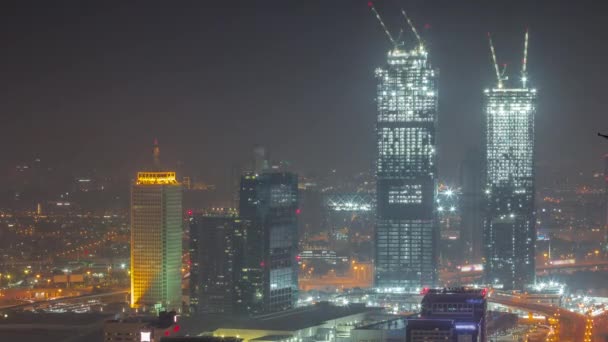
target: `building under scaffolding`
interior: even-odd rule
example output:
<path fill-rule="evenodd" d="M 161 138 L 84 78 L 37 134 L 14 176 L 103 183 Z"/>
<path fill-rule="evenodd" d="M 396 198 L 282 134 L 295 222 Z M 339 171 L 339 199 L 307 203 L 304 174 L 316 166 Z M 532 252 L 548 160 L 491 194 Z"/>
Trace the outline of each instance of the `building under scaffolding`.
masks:
<path fill-rule="evenodd" d="M 438 231 L 435 207 L 436 197 L 436 156 L 435 152 L 437 115 L 437 72 L 431 65 L 428 54 L 414 27 L 403 13 L 419 41 L 414 49 L 408 49 L 401 43 L 394 41 L 381 21 L 382 25 L 394 46 L 388 53 L 387 65 L 376 70 L 377 86 L 377 105 L 376 140 L 377 217 L 375 237 L 375 264 L 376 268 L 375 287 L 381 290 L 397 291 L 410 290 L 424 286 L 432 286 L 436 280 Z"/>
<path fill-rule="evenodd" d="M 534 182 L 534 118 L 536 110 L 536 90 L 527 86 L 526 63 L 527 37 L 526 33 L 522 74 L 521 79 L 521 87 L 506 87 L 504 73 L 499 72 L 493 47 L 490 41 L 498 82 L 497 87 L 484 90 L 485 108 L 486 192 L 487 205 L 484 225 L 486 282 L 494 284 L 501 284 L 507 289 L 523 289 L 525 285 L 535 281 L 535 254 L 534 249 L 535 241 L 534 196 L 535 187 Z"/>

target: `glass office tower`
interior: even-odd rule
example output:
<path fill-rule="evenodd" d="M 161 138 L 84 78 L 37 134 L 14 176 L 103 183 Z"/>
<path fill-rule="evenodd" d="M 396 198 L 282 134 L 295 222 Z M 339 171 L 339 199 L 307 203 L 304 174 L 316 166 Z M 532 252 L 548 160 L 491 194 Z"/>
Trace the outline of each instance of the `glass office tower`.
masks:
<path fill-rule="evenodd" d="M 387 65 L 376 70 L 377 86 L 377 120 L 376 124 L 377 150 L 376 162 L 377 200 L 377 221 L 375 237 L 375 262 L 376 270 L 375 287 L 381 290 L 411 290 L 425 286 L 432 286 L 436 280 L 437 266 L 437 222 L 435 209 L 436 195 L 436 147 L 437 103 L 437 71 L 430 64 L 427 51 L 421 46 L 408 51 L 400 45 L 389 51 Z"/>
<path fill-rule="evenodd" d="M 241 273 L 240 286 L 243 292 L 243 299 L 242 307 L 250 314 L 284 311 L 295 307 L 298 293 L 298 267 L 296 258 L 298 249 L 297 215 L 299 211 L 298 206 L 298 176 L 291 173 L 263 173 L 259 175 L 251 173 L 243 176 L 241 180 L 240 213 L 240 218 L 251 222 L 252 227 L 248 228 L 244 256 L 244 265 Z"/>

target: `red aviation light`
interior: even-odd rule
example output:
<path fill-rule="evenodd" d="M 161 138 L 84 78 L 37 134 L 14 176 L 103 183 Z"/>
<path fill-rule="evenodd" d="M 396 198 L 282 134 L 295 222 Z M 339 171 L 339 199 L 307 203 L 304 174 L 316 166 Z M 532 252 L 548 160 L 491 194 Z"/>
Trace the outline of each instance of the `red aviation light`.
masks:
<path fill-rule="evenodd" d="M 296 214 L 297 215 L 301 214 L 301 210 L 299 207 L 298 210 L 297 208 L 295 212 Z"/>
<path fill-rule="evenodd" d="M 482 288 L 481 295 L 485 298 L 488 293 L 488 289 L 487 288 L 484 288 L 483 290 Z"/>
<path fill-rule="evenodd" d="M 430 288 L 426 287 L 422 289 L 420 293 L 421 295 L 425 295 L 429 293 L 430 292 Z"/>
<path fill-rule="evenodd" d="M 169 336 L 170 333 L 167 329 L 164 333 L 165 336 Z"/>
<path fill-rule="evenodd" d="M 368 3 L 368 7 L 373 7 L 374 5 L 372 1 L 369 1 Z"/>
<path fill-rule="evenodd" d="M 178 332 L 180 330 L 180 326 L 179 325 L 175 325 L 173 329 L 174 332 Z"/>
<path fill-rule="evenodd" d="M 192 211 L 191 209 L 187 211 L 188 216 L 192 216 L 193 214 L 193 209 Z"/>

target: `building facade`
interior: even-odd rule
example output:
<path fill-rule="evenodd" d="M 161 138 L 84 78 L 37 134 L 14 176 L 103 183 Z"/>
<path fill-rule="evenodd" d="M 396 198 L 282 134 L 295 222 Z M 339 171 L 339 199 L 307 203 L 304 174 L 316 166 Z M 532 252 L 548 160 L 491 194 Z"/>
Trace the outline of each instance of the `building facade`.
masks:
<path fill-rule="evenodd" d="M 483 157 L 481 152 L 475 149 L 471 149 L 466 152 L 465 157 L 460 166 L 460 183 L 462 187 L 461 202 L 461 233 L 461 238 L 464 242 L 465 246 L 465 256 L 470 263 L 477 263 L 481 261 L 483 256 L 483 205 L 484 201 L 483 192 L 484 185 L 483 170 Z"/>
<path fill-rule="evenodd" d="M 180 330 L 180 326 L 177 322 L 176 312 L 160 312 L 158 317 L 150 316 L 133 316 L 120 318 L 116 319 L 106 320 L 103 325 L 103 342 L 160 342 L 166 338 L 181 335 Z"/>
<path fill-rule="evenodd" d="M 296 258 L 298 251 L 298 237 L 297 216 L 300 210 L 298 206 L 298 176 L 291 173 L 269 173 L 255 174 L 251 173 L 243 176 L 241 181 L 240 218 L 251 222 L 251 227 L 248 231 L 243 259 L 245 263 L 240 280 L 244 298 L 243 302 L 244 310 L 250 314 L 284 311 L 295 307 L 298 291 L 298 267 Z"/>
<path fill-rule="evenodd" d="M 376 124 L 377 150 L 375 170 L 377 191 L 376 205 L 375 260 L 376 270 L 375 287 L 379 289 L 413 289 L 423 286 L 432 286 L 436 280 L 437 266 L 437 247 L 438 233 L 435 207 L 436 195 L 436 136 L 437 114 L 437 72 L 430 64 L 427 51 L 421 46 L 408 51 L 399 46 L 388 52 L 388 65 L 376 70 L 377 86 L 377 120 Z"/>
<path fill-rule="evenodd" d="M 181 309 L 182 303 L 181 283 L 182 227 L 182 192 L 181 185 L 177 182 L 175 172 L 139 172 L 131 190 L 131 305 L 135 307 L 175 309 Z"/>
<path fill-rule="evenodd" d="M 487 305 L 487 289 L 449 288 L 444 289 L 425 289 L 423 293 L 425 294 L 421 302 L 420 318 L 424 325 L 431 327 L 435 324 L 444 325 L 451 320 L 452 332 L 455 341 L 486 341 Z M 432 331 L 420 331 L 416 334 L 420 337 L 430 334 L 427 340 L 432 340 Z M 410 339 L 408 334 L 408 341 L 426 341 L 423 339 Z"/>
<path fill-rule="evenodd" d="M 190 243 L 189 250 L 191 263 L 190 272 L 190 302 L 191 312 L 199 314 L 209 313 L 224 314 L 231 314 L 236 313 L 240 310 L 239 305 L 242 299 L 238 281 L 243 268 L 243 254 L 247 231 L 250 226 L 248 221 L 242 221 L 234 215 L 194 215 L 189 218 L 190 234 Z"/>
<path fill-rule="evenodd" d="M 536 90 L 529 88 L 498 88 L 484 90 L 486 120 L 485 124 L 486 170 L 486 212 L 484 223 L 486 282 L 494 284 L 502 284 L 505 289 L 522 289 L 526 285 L 535 281 L 535 243 L 536 237 L 534 211 L 535 188 L 534 183 L 534 118 L 536 110 Z"/>
<path fill-rule="evenodd" d="M 606 247 L 608 250 L 608 154 L 605 154 L 603 158 L 604 160 L 604 171 L 603 173 L 605 186 L 604 187 L 604 212 L 605 216 L 604 225 L 604 231 L 605 235 L 604 242 L 607 247 Z"/>

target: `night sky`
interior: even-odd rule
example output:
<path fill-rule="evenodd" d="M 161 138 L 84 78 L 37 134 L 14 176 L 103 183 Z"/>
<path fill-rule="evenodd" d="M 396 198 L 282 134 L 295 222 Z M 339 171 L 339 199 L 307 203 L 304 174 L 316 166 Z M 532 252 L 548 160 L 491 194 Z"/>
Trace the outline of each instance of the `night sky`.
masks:
<path fill-rule="evenodd" d="M 129 174 L 150 160 L 153 137 L 160 139 L 163 160 L 170 166 L 181 160 L 188 172 L 218 185 L 227 181 L 231 165 L 246 161 L 254 144 L 266 145 L 275 159 L 291 160 L 299 171 L 321 174 L 334 167 L 348 175 L 370 170 L 374 148 L 375 90 L 374 69 L 384 64 L 390 44 L 364 1 L 284 1 L 27 1 L 19 0 L 0 3 L 0 164 L 4 169 L 37 156 L 78 170 L 101 169 L 114 174 Z M 430 46 L 431 61 L 440 69 L 439 178 L 457 181 L 458 166 L 467 149 L 481 144 L 482 90 L 495 82 L 485 33 L 491 30 L 500 63 L 508 63 L 508 74 L 519 74 L 525 27 L 530 27 L 529 68 L 531 83 L 539 89 L 539 109 L 537 117 L 537 177 L 540 182 L 602 168 L 601 155 L 608 151 L 608 143 L 595 135 L 599 130 L 608 131 L 605 84 L 608 74 L 608 35 L 602 1 L 405 1 L 379 0 L 374 3 L 395 35 L 404 24 L 397 10 L 404 6 Z M 408 29 L 405 38 L 413 44 L 414 38 Z"/>

